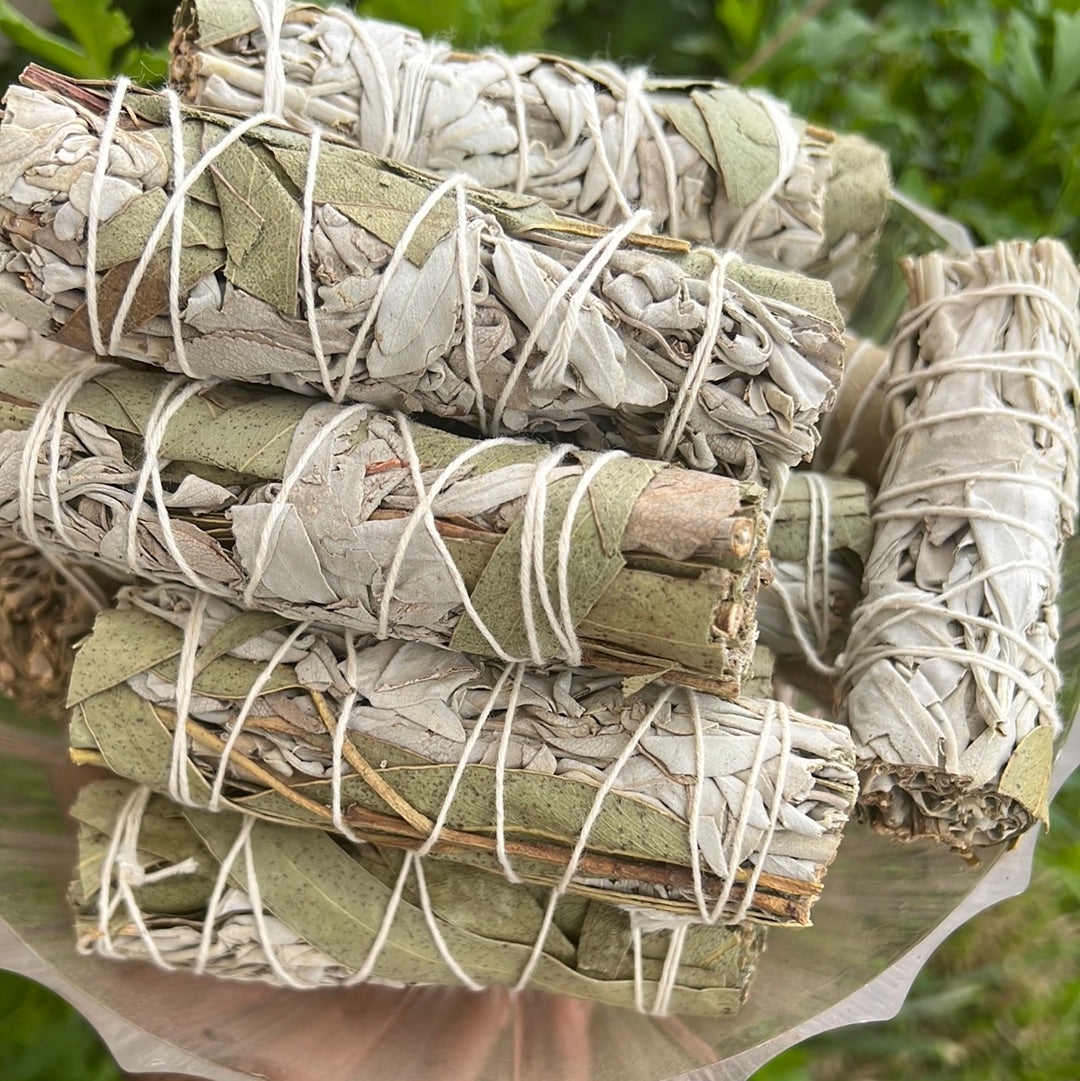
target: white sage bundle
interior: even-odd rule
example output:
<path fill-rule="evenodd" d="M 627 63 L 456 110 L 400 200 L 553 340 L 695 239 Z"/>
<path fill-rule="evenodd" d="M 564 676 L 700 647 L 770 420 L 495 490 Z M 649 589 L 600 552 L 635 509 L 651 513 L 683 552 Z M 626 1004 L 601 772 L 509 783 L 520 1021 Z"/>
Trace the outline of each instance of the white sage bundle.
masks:
<path fill-rule="evenodd" d="M 334 623 L 362 634 L 403 638 L 537 664 L 559 657 L 649 678 L 659 676 L 734 697 L 754 652 L 756 595 L 769 573 L 760 487 L 609 451 L 601 455 L 510 439 L 474 441 L 360 405 L 346 406 L 235 384 L 210 384 L 92 361 L 78 367 L 31 356 L 0 364 L 0 521 L 35 546 L 145 579 L 187 582 L 207 592 L 302 620 Z"/>
<path fill-rule="evenodd" d="M 814 452 L 819 414 L 830 405 L 842 367 L 841 320 L 828 285 L 661 238 L 633 237 L 638 218 L 612 232 L 556 215 L 535 198 L 500 195 L 438 181 L 357 149 L 206 111 L 182 110 L 174 96 L 84 86 L 33 68 L 23 79 L 48 89 L 9 90 L 0 138 L 0 306 L 41 332 L 102 355 L 125 356 L 191 375 L 273 383 L 297 390 L 461 420 L 486 432 L 557 432 L 590 449 L 620 448 L 764 483 Z"/>
<path fill-rule="evenodd" d="M 263 613 L 246 612 L 186 588 L 125 589 L 116 608 L 102 614 L 77 654 L 69 695 L 74 759 L 99 764 L 189 805 L 231 808 L 266 819 L 338 832 L 352 839 L 428 852 L 526 881 L 664 915 L 710 922 L 807 924 L 858 790 L 848 730 L 765 701 L 729 700 L 653 684 L 628 694 L 618 675 L 582 669 L 539 670 L 497 663 L 419 643 L 371 640 L 293 625 Z"/>
<path fill-rule="evenodd" d="M 847 652 L 845 713 L 856 741 L 863 778 L 861 800 L 876 827 L 901 839 L 932 837 L 966 853 L 974 847 L 1010 839 L 1046 814 L 1047 789 L 1059 719 L 1055 701 L 1060 679 L 1054 660 L 1060 558 L 1076 513 L 1078 302 L 1080 276 L 1066 247 L 1055 240 L 1005 243 L 954 259 L 936 253 L 904 263 L 912 301 L 893 341 L 886 399 L 892 436 L 874 515 L 874 542 Z"/>
<path fill-rule="evenodd" d="M 268 108 L 299 128 L 319 127 L 377 153 L 444 174 L 464 173 L 484 186 L 534 194 L 559 211 L 610 225 L 626 219 L 640 206 L 652 212 L 651 228 L 699 243 L 737 249 L 753 261 L 831 280 L 842 308 L 850 311 L 873 269 L 875 244 L 884 218 L 890 189 L 885 152 L 857 137 L 836 135 L 793 117 L 787 106 L 763 93 L 716 82 L 651 79 L 645 72 L 548 56 L 466 55 L 402 27 L 308 4 L 268 5 L 249 0 L 186 0 L 179 10 L 173 46 L 172 80 L 188 101 L 247 116 Z"/>
<path fill-rule="evenodd" d="M 529 987 L 655 1014 L 730 1014 L 745 1000 L 765 931 L 749 923 L 733 928 L 692 925 L 655 929 L 606 904 L 566 895 L 551 905 L 548 890 L 509 882 L 478 869 L 370 845 L 339 845 L 329 836 L 232 814 L 215 814 L 179 807 L 125 781 L 103 780 L 84 785 L 71 812 L 79 827 L 79 862 L 71 890 L 79 951 L 111 959 L 147 961 L 162 969 L 258 981 L 300 990 L 371 983 L 395 986 L 441 984 L 480 990 L 489 986 Z"/>

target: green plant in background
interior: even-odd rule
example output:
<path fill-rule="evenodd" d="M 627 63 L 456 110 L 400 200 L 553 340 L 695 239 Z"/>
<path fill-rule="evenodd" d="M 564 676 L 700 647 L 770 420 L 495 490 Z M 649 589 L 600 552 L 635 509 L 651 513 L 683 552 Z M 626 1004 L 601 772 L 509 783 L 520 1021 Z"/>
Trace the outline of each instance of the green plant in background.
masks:
<path fill-rule="evenodd" d="M 10 973 L 0 972 L 0 1075 L 6 1081 L 118 1081 L 122 1076 L 89 1024 L 60 998 L 32 981 Z"/>
<path fill-rule="evenodd" d="M 720 76 L 767 88 L 808 118 L 836 129 L 861 132 L 889 149 L 899 189 L 964 223 L 979 241 L 1055 234 L 1080 252 L 1080 0 L 968 0 L 963 5 L 942 0 L 809 0 L 803 4 L 775 0 L 453 0 L 370 0 L 360 8 L 367 15 L 410 23 L 426 34 L 442 34 L 464 48 L 540 49 L 649 65 L 654 71 L 679 76 Z M 924 1081 L 1074 1081 L 1080 1074 L 1080 965 L 1075 946 L 1080 907 L 1080 777 L 1073 777 L 1055 802 L 1050 833 L 1040 841 L 1031 888 L 959 931 L 924 969 L 896 1021 L 823 1035 L 785 1054 L 757 1074 L 758 1081 L 883 1081 L 918 1075 Z M 7 83 L 28 57 L 86 78 L 125 72 L 151 85 L 163 79 L 172 0 L 51 0 L 59 28 L 42 29 L 0 0 L 0 33 L 19 49 L 0 74 Z M 83 1022 L 55 997 L 16 977 L 0 976 L 0 1075 L 6 1081 L 111 1081 L 119 1077 Z M 887 268 L 858 325 L 880 336 L 885 335 L 902 297 Z M 888 268 L 898 254 L 933 245 L 924 230 L 898 216 L 886 235 L 881 261 Z M 1080 637 L 1080 555 L 1073 544 L 1062 607 L 1065 638 Z M 1080 699 L 1080 664 L 1066 665 L 1065 713 L 1072 716 Z"/>
<path fill-rule="evenodd" d="M 167 64 L 165 45 L 152 50 L 133 44 L 135 31 L 125 5 L 116 5 L 110 0 L 52 0 L 52 9 L 56 20 L 67 33 L 62 34 L 41 26 L 20 12 L 7 0 L 0 0 L 0 34 L 40 63 L 82 78 L 105 78 L 118 74 L 126 74 L 144 81 L 153 82 L 164 78 Z M 137 9 L 146 5 L 134 5 Z"/>

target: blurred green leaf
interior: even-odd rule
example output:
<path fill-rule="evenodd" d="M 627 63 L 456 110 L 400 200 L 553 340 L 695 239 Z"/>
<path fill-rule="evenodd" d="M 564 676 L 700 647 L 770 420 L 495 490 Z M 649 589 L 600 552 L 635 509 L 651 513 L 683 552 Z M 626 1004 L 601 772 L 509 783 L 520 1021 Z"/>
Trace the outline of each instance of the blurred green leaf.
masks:
<path fill-rule="evenodd" d="M 55 994 L 27 979 L 7 972 L 0 972 L 0 1075 L 4 1081 L 121 1081 L 123 1075 L 103 1047 L 91 1026 Z"/>

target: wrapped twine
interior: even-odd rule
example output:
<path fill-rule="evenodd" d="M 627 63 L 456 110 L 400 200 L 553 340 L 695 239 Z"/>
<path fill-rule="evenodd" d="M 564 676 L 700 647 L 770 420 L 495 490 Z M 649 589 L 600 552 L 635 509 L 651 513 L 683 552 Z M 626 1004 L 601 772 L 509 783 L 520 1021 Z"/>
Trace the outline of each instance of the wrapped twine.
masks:
<path fill-rule="evenodd" d="M 841 321 L 828 284 L 748 265 L 731 254 L 637 234 L 640 215 L 610 231 L 555 214 L 536 199 L 468 189 L 456 178 L 442 183 L 356 149 L 267 125 L 268 113 L 239 122 L 222 114 L 182 109 L 175 96 L 82 86 L 33 68 L 23 78 L 43 90 L 10 89 L 0 134 L 0 204 L 0 305 L 25 322 L 82 349 L 141 360 L 190 375 L 275 383 L 299 391 L 461 420 L 488 433 L 557 432 L 590 449 L 622 449 L 762 483 L 778 497 L 785 470 L 814 452 L 819 414 L 830 406 L 842 368 Z M 74 159 L 60 172 L 51 163 L 64 146 Z"/>

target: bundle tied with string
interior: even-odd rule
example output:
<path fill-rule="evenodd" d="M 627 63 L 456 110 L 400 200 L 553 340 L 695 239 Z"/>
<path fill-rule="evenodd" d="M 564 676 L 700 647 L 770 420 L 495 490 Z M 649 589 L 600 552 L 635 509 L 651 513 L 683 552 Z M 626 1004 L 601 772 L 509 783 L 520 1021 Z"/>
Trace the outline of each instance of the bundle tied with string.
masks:
<path fill-rule="evenodd" d="M 787 468 L 814 453 L 819 415 L 830 406 L 842 366 L 841 321 L 829 284 L 744 263 L 735 255 L 636 232 L 648 224 L 644 211 L 610 230 L 556 214 L 536 198 L 469 189 L 459 177 L 443 182 L 334 140 L 269 126 L 266 112 L 243 119 L 181 107 L 175 95 L 80 85 L 38 69 L 27 69 L 24 81 L 43 90 L 9 89 L 0 138 L 0 307 L 43 332 L 102 355 L 124 356 L 195 376 L 273 383 L 340 401 L 355 400 L 462 421 L 486 433 L 555 432 L 589 449 L 623 449 L 761 483 L 777 493 Z"/>
<path fill-rule="evenodd" d="M 599 455 L 510 439 L 472 441 L 361 405 L 346 406 L 238 385 L 201 382 L 89 360 L 78 367 L 21 357 L 0 366 L 0 520 L 32 544 L 121 573 L 191 584 L 208 593 L 292 617 L 339 626 L 364 634 L 415 640 L 505 659 L 595 664 L 647 680 L 660 676 L 734 698 L 753 656 L 756 595 L 769 574 L 760 488 L 730 479 L 608 452 Z"/>
<path fill-rule="evenodd" d="M 963 852 L 1012 838 L 1046 815 L 1047 790 L 1059 720 L 1056 697 L 1060 681 L 1054 658 L 1061 554 L 1076 515 L 1077 363 L 1080 347 L 1077 310 L 1080 275 L 1066 247 L 1054 240 L 1004 243 L 957 258 L 934 253 L 903 264 L 912 299 L 892 344 L 885 398 L 892 434 L 879 493 L 873 505 L 874 541 L 843 667 L 844 712 L 858 748 L 863 804 L 875 827 L 899 839 L 931 837 Z"/>
<path fill-rule="evenodd" d="M 568 895 L 549 911 L 547 891 L 373 845 L 344 847 L 329 837 L 229 813 L 216 814 L 180 807 L 124 780 L 102 780 L 84 786 L 71 812 L 79 825 L 79 873 L 71 889 L 81 952 L 152 963 L 161 969 L 272 983 L 300 990 L 371 982 L 390 985 L 445 984 L 477 990 L 490 986 L 531 987 L 646 1012 L 714 1015 L 734 1012 L 745 998 L 763 942 L 763 929 L 749 924 L 734 928 L 680 924 L 658 930 L 615 908 Z"/>
<path fill-rule="evenodd" d="M 889 196 L 889 171 L 885 152 L 857 137 L 840 135 L 807 124 L 765 93 L 715 81 L 677 81 L 652 78 L 644 71 L 541 55 L 465 54 L 402 27 L 286 0 L 184 0 L 177 15 L 170 76 L 187 101 L 249 115 L 268 107 L 296 127 L 332 132 L 376 153 L 447 175 L 462 172 L 485 186 L 536 195 L 558 211 L 611 225 L 629 219 L 637 207 L 652 213 L 652 228 L 699 243 L 741 250 L 752 261 L 799 271 L 831 281 L 842 309 L 851 310 L 869 278 Z"/>
<path fill-rule="evenodd" d="M 883 406 L 883 387 L 888 375 L 889 365 L 888 351 L 871 340 L 845 334 L 845 356 L 843 377 L 838 388 L 834 406 L 823 416 L 820 427 L 821 441 L 813 460 L 815 469 L 853 475 L 877 490 L 890 433 L 886 429 L 887 416 Z"/>
<path fill-rule="evenodd" d="M 420 643 L 382 642 L 287 623 L 271 615 L 242 611 L 186 588 L 124 590 L 117 608 L 101 614 L 78 655 L 70 689 L 72 757 L 79 763 L 101 764 L 190 806 L 229 809 L 464 863 L 511 881 L 527 881 L 652 914 L 652 919 L 807 924 L 858 789 L 847 729 L 759 700 L 732 701 L 656 684 L 627 695 L 618 676 L 594 670 L 497 665 Z"/>

